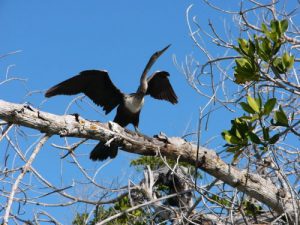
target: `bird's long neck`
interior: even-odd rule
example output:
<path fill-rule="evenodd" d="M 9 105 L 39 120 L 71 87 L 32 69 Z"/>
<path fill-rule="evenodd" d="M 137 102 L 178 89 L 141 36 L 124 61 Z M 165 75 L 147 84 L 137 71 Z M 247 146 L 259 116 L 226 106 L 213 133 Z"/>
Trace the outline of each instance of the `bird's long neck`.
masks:
<path fill-rule="evenodd" d="M 145 71 L 145 69 L 140 79 L 140 84 L 138 88 L 137 93 L 142 94 L 144 94 L 145 95 L 147 91 L 148 87 L 147 76 L 147 72 L 150 70 Z"/>
<path fill-rule="evenodd" d="M 141 93 L 146 94 L 148 88 L 147 75 L 153 64 L 154 64 L 155 60 L 153 60 L 153 55 L 149 60 L 141 76 L 140 81 L 140 85 L 137 91 L 137 93 Z"/>
<path fill-rule="evenodd" d="M 153 65 L 159 57 L 161 55 L 168 49 L 170 45 L 168 45 L 163 49 L 154 53 L 149 60 L 141 76 L 140 81 L 140 85 L 137 91 L 137 93 L 143 93 L 145 95 L 147 91 L 148 88 L 147 75 L 149 71 Z"/>

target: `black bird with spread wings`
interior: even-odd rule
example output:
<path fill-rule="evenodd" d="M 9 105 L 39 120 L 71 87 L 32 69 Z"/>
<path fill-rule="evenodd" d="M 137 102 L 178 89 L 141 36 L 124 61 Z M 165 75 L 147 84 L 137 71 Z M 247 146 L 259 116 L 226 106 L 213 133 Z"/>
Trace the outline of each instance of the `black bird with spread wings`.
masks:
<path fill-rule="evenodd" d="M 79 74 L 56 85 L 50 88 L 45 94 L 46 97 L 51 97 L 57 95 L 74 95 L 79 93 L 83 93 L 91 99 L 96 104 L 102 107 L 106 115 L 118 106 L 116 115 L 113 121 L 124 127 L 131 123 L 134 127 L 136 131 L 138 131 L 139 117 L 141 109 L 144 103 L 144 96 L 149 95 L 154 98 L 168 101 L 173 104 L 177 103 L 177 97 L 168 79 L 169 73 L 165 71 L 160 71 L 156 72 L 151 76 L 147 78 L 147 74 L 152 66 L 161 54 L 169 48 L 170 45 L 161 50 L 156 52 L 152 55 L 143 72 L 140 79 L 140 85 L 135 93 L 127 94 L 122 93 L 111 81 L 107 72 L 99 70 L 88 70 L 80 72 Z M 90 159 L 103 161 L 109 157 L 111 158 L 115 158 L 118 151 L 118 147 L 112 143 L 108 147 L 104 142 L 99 142 L 95 147 L 90 154 Z"/>

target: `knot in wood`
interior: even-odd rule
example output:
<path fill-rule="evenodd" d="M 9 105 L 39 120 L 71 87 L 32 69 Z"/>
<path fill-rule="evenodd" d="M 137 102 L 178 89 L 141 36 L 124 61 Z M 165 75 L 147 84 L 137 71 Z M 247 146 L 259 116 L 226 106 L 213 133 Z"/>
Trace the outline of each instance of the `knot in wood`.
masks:
<path fill-rule="evenodd" d="M 67 129 L 63 129 L 59 131 L 59 135 L 62 137 L 66 136 L 67 134 L 68 136 L 68 132 L 69 133 Z"/>

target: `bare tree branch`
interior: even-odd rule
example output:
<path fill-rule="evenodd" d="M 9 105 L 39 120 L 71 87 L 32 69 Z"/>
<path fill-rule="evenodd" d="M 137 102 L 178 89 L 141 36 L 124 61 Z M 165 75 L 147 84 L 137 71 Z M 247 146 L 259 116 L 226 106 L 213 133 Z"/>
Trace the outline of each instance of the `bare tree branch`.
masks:
<path fill-rule="evenodd" d="M 44 136 L 37 145 L 30 157 L 26 163 L 22 168 L 21 172 L 14 183 L 11 189 L 10 196 L 9 196 L 3 220 L 3 225 L 7 225 L 8 223 L 11 208 L 14 200 L 14 196 L 18 188 L 19 184 L 27 172 L 31 169 L 31 165 L 33 162 L 36 156 L 41 149 L 42 147 L 50 137 L 52 135 L 45 134 Z"/>
<path fill-rule="evenodd" d="M 100 140 L 106 142 L 113 138 L 115 143 L 119 145 L 124 151 L 145 155 L 155 155 L 159 152 L 163 156 L 174 159 L 180 158 L 183 162 L 187 162 L 205 171 L 215 177 L 245 193 L 251 197 L 265 204 L 270 207 L 279 214 L 293 212 L 293 204 L 289 201 L 291 196 L 287 192 L 285 196 L 279 196 L 280 190 L 270 181 L 263 178 L 257 174 L 252 174 L 245 170 L 240 170 L 235 167 L 228 164 L 221 160 L 214 151 L 200 146 L 199 149 L 199 161 L 196 160 L 197 150 L 196 146 L 180 138 L 164 137 L 151 138 L 135 133 L 123 128 L 116 124 L 111 122 L 104 124 L 97 122 L 93 122 L 86 120 L 81 117 L 77 117 L 70 115 L 60 116 L 40 111 L 28 105 L 16 104 L 0 100 L 0 118 L 7 122 L 32 128 L 50 134 L 56 134 L 62 136 L 86 138 Z"/>

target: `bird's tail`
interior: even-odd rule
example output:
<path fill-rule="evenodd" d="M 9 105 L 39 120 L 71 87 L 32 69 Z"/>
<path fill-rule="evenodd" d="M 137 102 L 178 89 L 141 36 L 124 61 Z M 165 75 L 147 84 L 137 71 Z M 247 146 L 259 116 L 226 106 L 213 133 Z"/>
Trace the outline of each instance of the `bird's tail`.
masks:
<path fill-rule="evenodd" d="M 98 161 L 97 160 L 101 161 L 105 160 L 110 157 L 111 158 L 115 158 L 118 152 L 118 146 L 111 144 L 110 146 L 106 146 L 105 143 L 101 142 L 99 142 L 91 152 L 90 155 L 90 159 L 94 161 Z"/>

